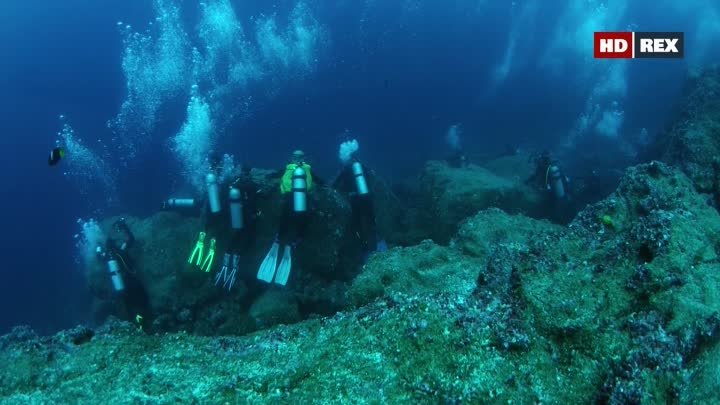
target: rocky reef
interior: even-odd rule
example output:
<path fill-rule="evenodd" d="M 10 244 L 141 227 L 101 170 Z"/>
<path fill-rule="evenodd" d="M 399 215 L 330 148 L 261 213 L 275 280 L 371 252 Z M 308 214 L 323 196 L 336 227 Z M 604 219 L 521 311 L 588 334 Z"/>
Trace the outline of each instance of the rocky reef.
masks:
<path fill-rule="evenodd" d="M 686 85 L 684 97 L 672 123 L 659 139 L 656 154 L 660 159 L 682 169 L 700 192 L 718 194 L 720 175 L 720 117 L 720 67 L 691 71 Z"/>
<path fill-rule="evenodd" d="M 695 188 L 693 179 L 665 164 L 653 162 L 628 169 L 615 193 L 581 211 L 569 225 L 563 226 L 492 208 L 476 212 L 462 220 L 447 245 L 428 240 L 373 255 L 357 274 L 343 281 L 299 282 L 295 288 L 262 290 L 252 302 L 208 292 L 207 280 L 201 281 L 194 297 L 172 297 L 186 270 L 175 252 L 156 260 L 176 260 L 179 266 L 173 275 L 152 274 L 166 278 L 167 291 L 158 302 L 176 302 L 166 308 L 182 311 L 184 303 L 197 300 L 208 308 L 238 305 L 237 316 L 248 318 L 248 328 L 209 325 L 207 334 L 219 335 L 265 328 L 242 336 L 201 336 L 184 333 L 144 334 L 128 323 L 111 320 L 96 330 L 81 328 L 41 338 L 26 328 L 18 328 L 0 339 L 0 402 L 5 404 L 90 403 L 139 404 L 360 404 L 405 403 L 428 404 L 720 404 L 718 369 L 720 358 L 720 215 Z M 340 282 L 344 287 L 316 296 L 337 296 L 340 312 L 297 321 L 303 311 L 300 296 L 316 286 L 332 290 Z M 171 233 L 185 232 L 189 249 L 195 230 L 192 224 L 177 225 L 171 214 L 162 214 L 151 221 L 166 221 Z M 141 246 L 151 251 L 173 248 L 169 245 Z M 192 316 L 211 320 L 213 315 L 193 312 Z M 142 235 L 138 223 L 129 222 Z M 330 243 L 317 249 L 334 249 Z M 226 324 L 244 324 L 240 319 Z"/>
<path fill-rule="evenodd" d="M 431 239 L 438 243 L 447 244 L 457 231 L 461 221 L 483 209 L 494 207 L 502 207 L 507 213 L 518 213 L 533 217 L 538 217 L 546 213 L 545 194 L 526 182 L 533 174 L 534 167 L 527 155 L 518 154 L 489 160 L 478 164 L 471 164 L 466 167 L 453 167 L 442 161 L 429 161 L 417 180 L 417 185 L 413 198 L 417 203 L 409 213 L 406 240 L 416 243 L 424 239 Z"/>

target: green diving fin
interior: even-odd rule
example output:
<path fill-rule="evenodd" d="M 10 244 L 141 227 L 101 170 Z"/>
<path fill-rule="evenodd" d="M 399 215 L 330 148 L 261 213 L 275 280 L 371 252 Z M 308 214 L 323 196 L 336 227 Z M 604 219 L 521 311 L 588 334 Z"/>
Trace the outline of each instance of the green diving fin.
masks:
<path fill-rule="evenodd" d="M 188 260 L 188 264 L 192 264 L 195 260 L 195 266 L 200 266 L 203 256 L 205 239 L 206 237 L 206 233 L 201 231 L 199 234 L 198 239 L 194 248 Z"/>
<path fill-rule="evenodd" d="M 265 258 L 262 263 L 256 278 L 266 282 L 271 283 L 275 274 L 278 258 L 279 246 L 279 242 L 274 242 Z"/>
<path fill-rule="evenodd" d="M 278 268 L 276 276 L 274 282 L 281 285 L 285 285 L 289 277 L 290 272 L 292 264 L 291 253 L 291 246 L 287 245 L 284 249 L 283 256 Z"/>

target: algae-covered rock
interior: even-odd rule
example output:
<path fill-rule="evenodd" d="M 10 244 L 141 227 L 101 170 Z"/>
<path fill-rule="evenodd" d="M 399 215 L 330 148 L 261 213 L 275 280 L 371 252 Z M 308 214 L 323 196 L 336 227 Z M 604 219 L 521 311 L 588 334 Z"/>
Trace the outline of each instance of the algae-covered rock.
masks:
<path fill-rule="evenodd" d="M 500 177 L 512 180 L 518 182 L 524 182 L 533 176 L 536 169 L 535 164 L 533 160 L 533 156 L 526 153 L 515 153 L 513 154 L 507 154 L 500 156 L 494 156 L 488 159 L 482 161 L 481 166 L 487 169 L 494 174 Z"/>
<path fill-rule="evenodd" d="M 467 294 L 474 289 L 477 277 L 482 267 L 470 258 L 464 257 L 453 249 L 437 245 L 431 241 L 424 241 L 420 245 L 406 248 L 395 248 L 387 252 L 374 255 L 365 266 L 362 273 L 354 280 L 349 292 L 351 300 L 355 305 L 364 305 L 377 298 L 395 293 L 418 294 L 448 291 L 458 294 Z"/>
<path fill-rule="evenodd" d="M 588 207 L 575 221 L 575 228 L 588 232 L 596 232 L 595 236 L 585 236 L 592 244 L 601 243 L 624 257 L 627 264 L 635 267 L 627 282 L 629 289 L 654 310 L 662 312 L 670 322 L 669 329 L 674 332 L 689 327 L 699 319 L 708 318 L 720 310 L 720 292 L 711 286 L 718 285 L 718 255 L 720 251 L 720 218 L 716 210 L 707 205 L 704 198 L 696 193 L 690 180 L 681 173 L 659 162 L 636 166 L 628 170 L 616 192 L 603 201 Z M 611 217 L 612 225 L 608 226 L 598 219 L 604 216 Z"/>
<path fill-rule="evenodd" d="M 288 324 L 299 321 L 301 317 L 299 311 L 297 302 L 294 296 L 288 291 L 277 289 L 271 289 L 266 291 L 259 297 L 254 302 L 249 310 L 249 314 L 259 326 L 267 326 L 281 323 Z"/>
<path fill-rule="evenodd" d="M 180 297 L 177 292 L 182 291 L 179 278 L 188 268 L 187 260 L 196 239 L 200 224 L 198 219 L 185 217 L 169 212 L 160 212 L 144 220 L 128 217 L 127 222 L 137 241 L 137 246 L 129 253 L 137 276 L 146 288 L 154 310 L 161 311 L 169 305 L 173 305 Z"/>
<path fill-rule="evenodd" d="M 519 350 L 528 362 L 532 356 L 552 357 L 576 366 L 596 387 L 587 390 L 585 403 L 594 400 L 604 403 L 631 403 L 638 398 L 656 397 L 662 403 L 684 385 L 682 363 L 691 360 L 706 347 L 717 344 L 718 312 L 717 248 L 720 216 L 694 190 L 689 180 L 680 172 L 657 162 L 628 169 L 617 191 L 604 200 L 585 209 L 568 228 L 509 214 L 496 209 L 482 211 L 463 222 L 453 243 L 445 251 L 426 241 L 424 249 L 430 258 L 452 257 L 459 268 L 471 268 L 462 263 L 472 263 L 474 271 L 461 273 L 478 281 L 471 295 L 463 295 L 469 290 L 457 289 L 458 295 L 492 311 L 463 316 L 462 323 L 502 326 L 494 328 L 486 326 L 485 341 L 498 347 Z M 388 296 L 413 289 L 382 276 L 393 273 L 402 280 L 414 280 L 404 268 L 421 268 L 412 248 L 396 251 L 392 257 L 368 265 L 351 289 Z M 444 276 L 453 268 L 439 260 L 431 261 L 429 274 Z M 435 292 L 451 292 L 446 283 L 437 283 Z"/>
<path fill-rule="evenodd" d="M 353 308 L 328 317 L 312 319 L 239 337 L 202 337 L 183 334 L 145 335 L 129 324 L 114 324 L 91 333 L 83 328 L 54 337 L 43 338 L 22 327 L 0 340 L 0 364 L 11 365 L 0 368 L 0 403 L 45 403 L 137 403 L 287 403 L 548 404 L 717 404 L 717 361 L 720 336 L 718 261 L 720 217 L 695 190 L 690 180 L 679 171 L 657 162 L 630 168 L 612 196 L 583 210 L 567 228 L 490 208 L 465 219 L 448 247 L 430 241 L 373 255 L 347 291 Z M 239 311 L 236 323 L 293 322 L 307 292 L 271 289 L 250 299 L 251 309 L 247 312 L 227 303 L 224 311 Z M 217 298 L 176 315 L 205 320 L 196 323 L 209 330 L 228 326 L 211 308 L 222 305 Z M 342 288 L 332 288 L 335 298 L 326 302 L 341 302 Z M 322 281 L 303 275 L 298 278 L 308 285 Z"/>
<path fill-rule="evenodd" d="M 536 220 L 520 215 L 509 215 L 500 209 L 492 208 L 480 212 L 464 221 L 460 227 L 455 241 L 465 254 L 477 257 L 487 257 L 496 246 L 503 245 L 518 249 L 525 249 L 535 238 L 554 233 L 562 232 L 564 228 L 550 223 L 546 221 Z"/>
<path fill-rule="evenodd" d="M 13 371 L 6 367 L 0 369 L 0 399 L 6 404 L 63 403 L 89 404 L 94 403 L 133 404 L 140 402 L 160 404 L 225 403 L 280 404 L 406 403 L 427 404 L 450 403 L 546 403 L 551 404 L 584 403 L 597 384 L 603 365 L 588 366 L 580 355 L 566 362 L 558 362 L 546 351 L 537 348 L 522 356 L 495 346 L 488 338 L 480 313 L 489 314 L 485 309 L 464 300 L 442 295 L 419 298 L 401 296 L 379 301 L 350 313 L 342 313 L 330 318 L 277 327 L 250 336 L 209 338 L 186 335 L 143 336 L 131 328 L 117 329 L 111 333 L 98 333 L 90 342 L 67 350 L 45 342 L 18 342 L 0 352 L 2 360 L 14 359 L 22 353 L 21 369 Z M 469 315 L 475 322 L 466 321 Z"/>
<path fill-rule="evenodd" d="M 473 215 L 479 211 L 491 207 L 502 207 L 506 212 L 531 214 L 535 213 L 541 208 L 542 196 L 533 188 L 525 184 L 525 179 L 520 177 L 521 174 L 511 175 L 503 171 L 509 177 L 502 177 L 485 168 L 473 165 L 463 168 L 453 168 L 442 162 L 432 161 L 427 163 L 420 181 L 422 204 L 419 223 L 414 225 L 424 230 L 428 236 L 438 243 L 447 243 L 457 230 L 458 224 L 464 219 Z"/>
<path fill-rule="evenodd" d="M 718 192 L 717 187 L 718 168 L 714 167 L 720 155 L 720 68 L 715 67 L 704 70 L 690 76 L 686 85 L 684 100 L 680 104 L 678 115 L 669 129 L 659 138 L 660 158 L 664 161 L 681 168 L 692 181 L 696 188 L 702 192 Z"/>
<path fill-rule="evenodd" d="M 684 388 L 680 394 L 680 399 L 681 403 L 693 404 L 714 405 L 720 404 L 720 372 L 720 345 L 716 345 L 705 352 L 689 365 L 689 384 Z"/>

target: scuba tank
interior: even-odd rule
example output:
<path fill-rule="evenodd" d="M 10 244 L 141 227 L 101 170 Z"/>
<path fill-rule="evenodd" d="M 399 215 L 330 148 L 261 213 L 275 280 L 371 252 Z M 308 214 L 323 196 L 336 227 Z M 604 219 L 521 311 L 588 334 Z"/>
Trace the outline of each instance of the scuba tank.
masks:
<path fill-rule="evenodd" d="M 549 172 L 549 178 L 548 187 L 551 188 L 555 195 L 558 200 L 565 198 L 565 190 L 563 182 L 562 176 L 559 169 L 557 165 L 551 165 L 548 170 Z"/>
<path fill-rule="evenodd" d="M 120 292 L 124 290 L 125 286 L 124 287 L 124 282 L 120 273 L 120 266 L 117 260 L 112 257 L 107 263 L 108 272 L 110 273 L 113 286 L 116 292 Z"/>
<path fill-rule="evenodd" d="M 209 173 L 206 178 L 207 189 L 208 195 L 208 200 L 211 212 L 216 214 L 221 211 L 220 199 L 219 194 L 219 188 L 216 175 L 212 173 Z"/>
<path fill-rule="evenodd" d="M 238 230 L 243 228 L 243 215 L 242 196 L 240 190 L 237 188 L 233 187 L 230 189 L 229 196 L 230 205 L 231 223 L 232 229 Z"/>
<path fill-rule="evenodd" d="M 293 211 L 299 213 L 307 211 L 307 182 L 305 170 L 299 166 L 294 169 L 292 176 L 293 207 Z"/>
<path fill-rule="evenodd" d="M 352 169 L 355 180 L 356 188 L 359 195 L 365 195 L 369 193 L 367 183 L 364 174 L 362 166 L 359 162 L 355 161 L 352 165 Z"/>
<path fill-rule="evenodd" d="M 164 210 L 187 209 L 195 208 L 196 204 L 196 200 L 191 198 L 170 198 L 162 203 L 161 209 Z"/>
<path fill-rule="evenodd" d="M 107 259 L 106 264 L 109 275 L 110 274 L 113 287 L 116 292 L 120 292 L 124 291 L 125 287 L 124 281 L 120 272 L 120 266 L 119 262 L 115 258 L 103 251 L 103 250 L 99 245 L 96 250 L 96 251 L 100 259 Z"/>

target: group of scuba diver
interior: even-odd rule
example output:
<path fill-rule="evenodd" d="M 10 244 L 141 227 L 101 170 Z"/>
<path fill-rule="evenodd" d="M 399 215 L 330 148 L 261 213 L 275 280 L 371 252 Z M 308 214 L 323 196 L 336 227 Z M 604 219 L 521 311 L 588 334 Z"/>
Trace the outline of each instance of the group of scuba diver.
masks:
<path fill-rule="evenodd" d="M 238 278 L 241 254 L 248 249 L 253 241 L 258 213 L 256 207 L 256 197 L 259 187 L 253 182 L 249 167 L 244 167 L 235 180 L 231 182 L 227 191 L 227 199 L 223 199 L 218 178 L 213 169 L 206 177 L 206 194 L 201 201 L 194 198 L 171 198 L 162 203 L 162 210 L 183 210 L 187 212 L 200 212 L 203 227 L 187 260 L 187 264 L 208 273 L 215 269 L 218 240 L 212 235 L 227 234 L 227 226 L 230 230 L 230 240 L 223 244 L 227 247 L 214 278 L 214 284 L 230 291 Z M 268 252 L 260 264 L 256 277 L 261 282 L 283 286 L 287 284 L 291 274 L 293 253 L 298 249 L 306 234 L 311 217 L 310 195 L 318 182 L 301 149 L 292 153 L 290 161 L 282 171 L 278 172 L 279 181 L 278 188 L 282 201 L 282 207 L 277 231 Z M 115 311 L 122 317 L 137 323 L 139 330 L 146 326 L 152 318 L 148 295 L 136 275 L 128 252 L 136 240 L 124 219 L 120 219 L 113 226 L 114 232 L 106 241 L 105 247 L 97 247 L 98 258 L 104 262 L 111 279 L 114 292 L 122 308 Z M 333 188 L 347 196 L 351 209 L 349 228 L 353 233 L 365 258 L 372 252 L 388 250 L 385 241 L 378 235 L 373 201 L 366 177 L 367 168 L 354 157 L 347 161 L 331 184 Z M 119 233 L 121 238 L 115 238 L 115 233 Z"/>
<path fill-rule="evenodd" d="M 230 291 L 238 279 L 241 255 L 249 250 L 255 238 L 255 228 L 258 217 L 257 203 L 258 185 L 253 182 L 250 168 L 244 167 L 229 185 L 226 195 L 222 193 L 215 167 L 206 176 L 206 192 L 203 198 L 171 198 L 162 203 L 162 209 L 199 213 L 203 226 L 186 263 L 209 274 L 215 267 L 218 241 L 214 235 L 231 235 L 222 245 L 227 247 L 214 278 L 214 285 Z M 256 272 L 256 279 L 266 283 L 284 286 L 288 283 L 293 265 L 293 254 L 303 242 L 311 218 L 310 195 L 318 181 L 301 150 L 296 150 L 283 170 L 277 172 L 278 186 L 282 204 L 278 227 L 270 247 Z M 152 319 L 149 296 L 136 274 L 129 252 L 135 244 L 135 237 L 123 218 L 114 223 L 112 231 L 104 245 L 96 248 L 97 257 L 106 265 L 119 308 L 115 312 L 120 316 L 136 323 L 141 331 Z M 342 168 L 331 184 L 334 189 L 346 195 L 351 207 L 351 216 L 348 228 L 354 235 L 365 260 L 371 252 L 388 250 L 385 241 L 378 234 L 373 200 L 366 177 L 368 170 L 352 153 L 350 159 L 344 159 Z M 539 190 L 544 196 L 550 213 L 570 201 L 570 179 L 562 173 L 559 163 L 546 151 L 529 157 L 534 166 L 534 173 L 526 180 L 526 184 Z M 471 164 L 462 149 L 457 148 L 445 159 L 450 167 L 466 168 Z M 63 157 L 64 151 L 58 149 L 51 152 L 49 163 L 54 166 Z M 518 154 L 518 148 L 508 148 L 501 156 Z"/>

